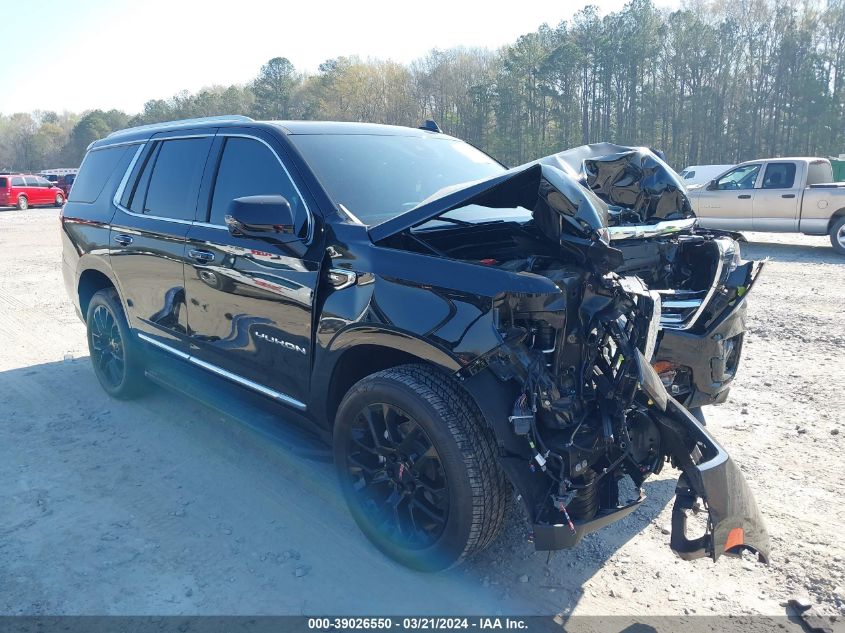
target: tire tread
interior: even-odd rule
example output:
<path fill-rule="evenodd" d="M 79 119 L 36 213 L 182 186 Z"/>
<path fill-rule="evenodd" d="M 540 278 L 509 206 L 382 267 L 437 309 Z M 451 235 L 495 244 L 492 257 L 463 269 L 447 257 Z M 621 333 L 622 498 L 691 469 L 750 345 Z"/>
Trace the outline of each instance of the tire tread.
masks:
<path fill-rule="evenodd" d="M 446 425 L 461 451 L 472 489 L 472 525 L 464 550 L 451 566 L 456 565 L 489 545 L 495 538 L 503 525 L 511 489 L 497 460 L 497 444 L 477 405 L 469 395 L 453 378 L 434 368 L 420 364 L 398 366 L 378 372 L 369 377 L 373 379 L 384 378 L 404 384 L 432 406 Z"/>

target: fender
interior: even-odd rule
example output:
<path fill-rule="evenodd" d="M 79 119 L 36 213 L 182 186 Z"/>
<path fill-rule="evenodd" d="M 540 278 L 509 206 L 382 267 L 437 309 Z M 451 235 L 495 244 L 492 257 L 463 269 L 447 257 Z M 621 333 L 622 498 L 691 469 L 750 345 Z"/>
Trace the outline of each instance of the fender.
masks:
<path fill-rule="evenodd" d="M 74 283 L 73 293 L 74 305 L 81 311 L 81 307 L 79 303 L 80 282 L 84 274 L 89 271 L 95 271 L 105 276 L 117 290 L 124 312 L 128 314 L 128 307 L 125 302 L 124 294 L 118 281 L 105 257 L 101 255 L 83 254 L 77 262 Z"/>
<path fill-rule="evenodd" d="M 350 325 L 336 334 L 325 346 L 316 346 L 312 376 L 312 398 L 308 405 L 309 412 L 319 424 L 331 425 L 333 417 L 332 404 L 333 385 L 340 374 L 350 375 L 349 369 L 339 372 L 343 359 L 356 350 L 371 352 L 365 355 L 367 370 L 360 365 L 353 367 L 349 386 L 366 375 L 384 368 L 393 363 L 382 361 L 372 352 L 374 348 L 381 348 L 390 359 L 406 357 L 402 362 L 415 361 L 429 363 L 453 375 L 463 367 L 456 356 L 414 334 L 382 324 L 363 323 Z"/>

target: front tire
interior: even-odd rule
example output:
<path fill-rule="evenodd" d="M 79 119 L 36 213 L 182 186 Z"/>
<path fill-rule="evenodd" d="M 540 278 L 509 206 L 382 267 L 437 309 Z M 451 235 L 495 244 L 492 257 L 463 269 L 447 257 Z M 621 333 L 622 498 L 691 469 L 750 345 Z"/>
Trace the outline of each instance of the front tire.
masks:
<path fill-rule="evenodd" d="M 845 255 L 845 215 L 836 221 L 832 226 L 829 234 L 832 246 L 835 251 L 841 255 Z"/>
<path fill-rule="evenodd" d="M 496 443 L 475 403 L 450 377 L 425 365 L 403 365 L 368 376 L 353 386 L 339 405 L 334 432 L 334 456 L 341 487 L 354 519 L 366 536 L 384 553 L 403 564 L 421 571 L 439 571 L 457 564 L 490 544 L 502 526 L 509 491 L 508 484 L 496 460 Z"/>
<path fill-rule="evenodd" d="M 17 208 L 20 210 L 27 210 L 29 207 L 28 197 L 22 195 L 17 198 Z"/>
<path fill-rule="evenodd" d="M 55 199 L 55 206 L 58 207 L 62 207 L 64 203 L 64 198 L 63 194 L 56 194 Z"/>
<path fill-rule="evenodd" d="M 89 351 L 95 374 L 103 389 L 111 396 L 120 399 L 132 399 L 145 392 L 149 384 L 144 373 L 143 352 L 132 336 L 117 291 L 111 288 L 97 291 L 90 301 L 87 311 L 86 320 Z"/>

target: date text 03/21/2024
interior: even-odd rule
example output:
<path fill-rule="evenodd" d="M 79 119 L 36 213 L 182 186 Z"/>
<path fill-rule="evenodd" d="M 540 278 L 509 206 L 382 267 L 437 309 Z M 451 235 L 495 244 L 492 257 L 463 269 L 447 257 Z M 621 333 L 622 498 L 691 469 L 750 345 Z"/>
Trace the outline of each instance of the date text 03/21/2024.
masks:
<path fill-rule="evenodd" d="M 427 617 L 406 617 L 401 620 L 390 618 L 308 618 L 308 628 L 315 630 L 390 629 L 394 628 L 408 630 L 474 629 L 485 630 L 507 629 L 516 630 L 527 629 L 527 624 L 524 620 L 516 618 L 490 617 L 469 618 Z"/>

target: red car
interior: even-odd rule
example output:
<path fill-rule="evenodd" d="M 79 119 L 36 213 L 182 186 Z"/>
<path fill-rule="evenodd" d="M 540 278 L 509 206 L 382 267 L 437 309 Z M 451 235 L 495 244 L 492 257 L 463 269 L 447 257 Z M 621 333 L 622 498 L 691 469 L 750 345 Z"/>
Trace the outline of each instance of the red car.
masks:
<path fill-rule="evenodd" d="M 24 210 L 32 206 L 40 205 L 61 207 L 64 203 L 66 195 L 62 189 L 40 176 L 20 174 L 5 174 L 0 176 L 0 206 L 15 206 L 19 209 Z"/>

